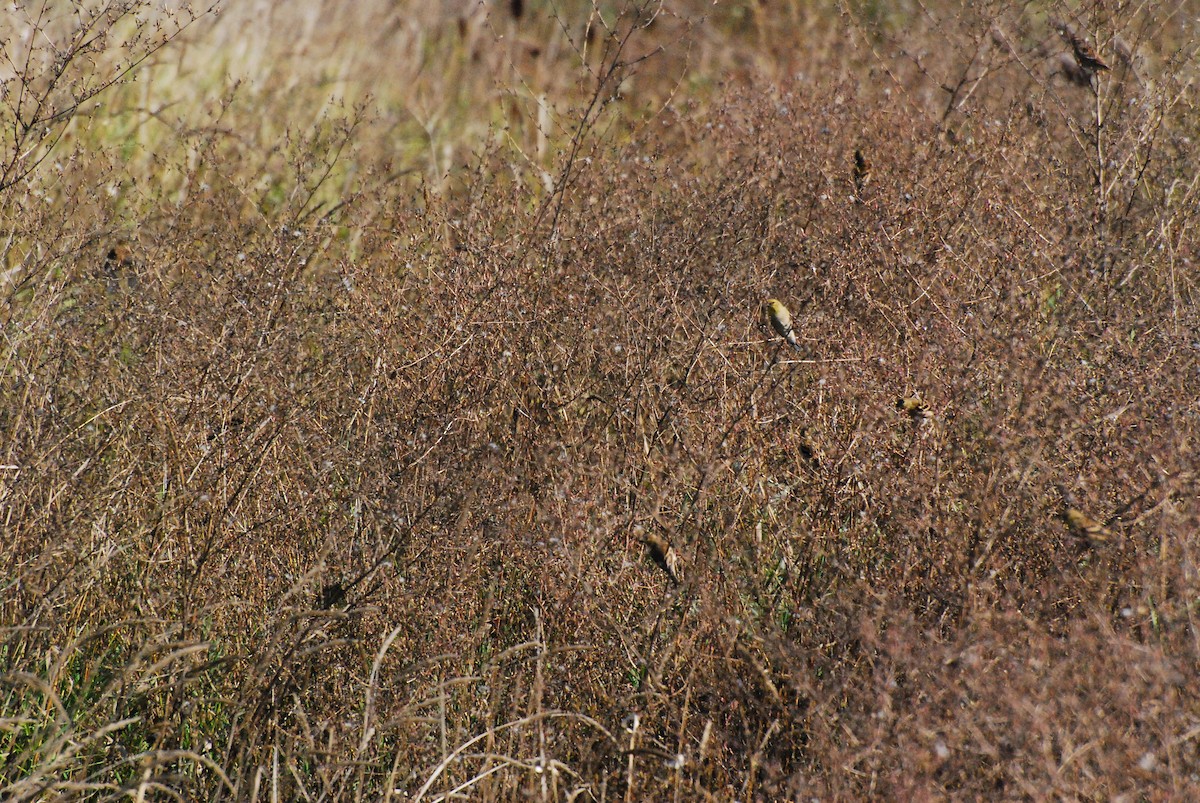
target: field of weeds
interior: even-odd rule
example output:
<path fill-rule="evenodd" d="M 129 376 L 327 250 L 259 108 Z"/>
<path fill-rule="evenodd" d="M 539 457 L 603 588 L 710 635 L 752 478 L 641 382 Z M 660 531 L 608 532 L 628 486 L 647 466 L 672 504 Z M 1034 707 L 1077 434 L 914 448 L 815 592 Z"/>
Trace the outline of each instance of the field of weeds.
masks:
<path fill-rule="evenodd" d="M 1197 496 L 1200 401 L 1198 30 L 1191 3 L 868 3 L 535 0 L 334 4 L 231 0 L 224 9 L 80 1 L 14 5 L 0 21 L 0 797 L 9 800 L 514 800 L 1194 799 L 1200 796 L 1200 501 Z M 787 346 L 763 316 L 770 297 L 790 307 L 798 349 Z"/>

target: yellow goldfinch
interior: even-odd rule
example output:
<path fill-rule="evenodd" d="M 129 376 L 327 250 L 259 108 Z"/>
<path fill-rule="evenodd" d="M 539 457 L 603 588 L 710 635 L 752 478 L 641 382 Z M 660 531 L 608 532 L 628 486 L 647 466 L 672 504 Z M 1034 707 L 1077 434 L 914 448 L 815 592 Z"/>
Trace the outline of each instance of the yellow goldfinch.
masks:
<path fill-rule="evenodd" d="M 925 403 L 918 397 L 915 396 L 899 397 L 896 402 L 896 408 L 916 420 L 929 419 L 932 415 Z"/>
<path fill-rule="evenodd" d="M 786 340 L 793 348 L 800 350 L 800 346 L 797 340 L 793 327 L 791 314 L 784 304 L 776 299 L 770 299 L 764 304 L 771 326 L 777 334 Z"/>
<path fill-rule="evenodd" d="M 1059 491 L 1063 499 L 1063 507 L 1062 518 L 1074 536 L 1084 539 L 1092 546 L 1101 546 L 1114 541 L 1114 534 L 1104 524 L 1090 517 L 1076 506 L 1076 501 L 1072 493 L 1060 486 Z"/>
<path fill-rule="evenodd" d="M 1073 533 L 1077 536 L 1085 538 L 1094 545 L 1104 544 L 1112 541 L 1113 535 L 1111 531 L 1099 522 L 1091 518 L 1077 508 L 1069 507 L 1064 511 L 1064 518 Z"/>
<path fill-rule="evenodd" d="M 670 544 L 662 537 L 654 533 L 649 533 L 644 536 L 642 540 L 648 547 L 652 558 L 668 575 L 674 584 L 679 585 L 682 581 L 681 561 L 678 554 Z"/>

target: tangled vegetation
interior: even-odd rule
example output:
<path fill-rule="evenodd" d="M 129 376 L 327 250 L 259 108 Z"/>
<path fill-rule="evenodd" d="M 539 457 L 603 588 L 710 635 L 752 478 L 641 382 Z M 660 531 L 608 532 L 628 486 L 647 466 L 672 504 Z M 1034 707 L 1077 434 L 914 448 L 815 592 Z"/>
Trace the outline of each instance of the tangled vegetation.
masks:
<path fill-rule="evenodd" d="M 78 0 L 6 11 L 0 72 L 0 399 L 0 795 L 6 799 L 385 800 L 732 800 L 973 798 L 1186 799 L 1200 795 L 1200 595 L 1196 445 L 1200 435 L 1197 29 L 1180 3 L 558 2 L 356 3 L 335 14 L 318 3 L 230 3 L 227 9 Z M 763 313 L 767 298 L 790 309 L 794 349 Z"/>

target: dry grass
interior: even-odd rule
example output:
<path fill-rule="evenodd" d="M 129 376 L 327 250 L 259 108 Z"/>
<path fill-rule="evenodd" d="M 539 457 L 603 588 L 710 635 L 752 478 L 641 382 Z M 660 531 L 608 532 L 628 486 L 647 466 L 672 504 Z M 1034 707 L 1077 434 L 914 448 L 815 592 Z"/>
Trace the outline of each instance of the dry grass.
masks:
<path fill-rule="evenodd" d="M 6 798 L 747 800 L 901 798 L 1191 798 L 1200 793 L 1195 445 L 1200 432 L 1196 241 L 1196 33 L 1174 6 L 1031 10 L 991 7 L 768 4 L 613 7 L 529 2 L 452 9 L 364 4 L 332 26 L 293 6 L 238 7 L 167 38 L 132 84 L 120 80 L 63 118 L 23 130 L 36 147 L 3 151 L 16 182 L 0 195 L 5 224 L 0 425 L 0 789 Z M 1063 73 L 1053 15 L 1089 32 L 1114 69 L 1083 85 Z M 803 352 L 782 346 L 760 313 L 769 296 L 791 307 Z M 1065 497 L 1112 532 L 1103 545 L 1064 523 Z M 80 54 L 81 75 L 114 76 L 112 56 Z M 679 557 L 678 584 L 655 563 L 666 545 Z M 899 396 L 920 397 L 929 418 L 896 409 Z"/>

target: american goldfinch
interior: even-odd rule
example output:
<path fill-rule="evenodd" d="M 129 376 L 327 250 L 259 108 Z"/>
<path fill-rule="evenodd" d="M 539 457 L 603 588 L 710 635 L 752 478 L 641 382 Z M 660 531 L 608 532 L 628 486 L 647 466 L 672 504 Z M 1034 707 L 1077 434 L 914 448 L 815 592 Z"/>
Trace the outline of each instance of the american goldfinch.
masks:
<path fill-rule="evenodd" d="M 651 557 L 655 562 L 670 578 L 674 584 L 679 585 L 682 581 L 681 561 L 678 554 L 666 539 L 654 533 L 649 533 L 644 536 L 642 540 L 648 546 Z"/>
<path fill-rule="evenodd" d="M 1060 486 L 1059 491 L 1063 499 L 1063 508 L 1062 517 L 1073 535 L 1079 538 L 1084 539 L 1092 546 L 1099 546 L 1112 542 L 1115 535 L 1102 523 L 1092 518 L 1077 507 L 1074 495 Z"/>
<path fill-rule="evenodd" d="M 916 420 L 930 419 L 933 415 L 925 404 L 919 397 L 913 396 L 899 397 L 896 402 L 896 408 Z"/>
<path fill-rule="evenodd" d="M 784 304 L 776 299 L 770 299 L 764 304 L 771 326 L 777 334 L 785 339 L 793 348 L 800 350 L 800 346 L 797 340 L 793 327 L 791 314 Z"/>

